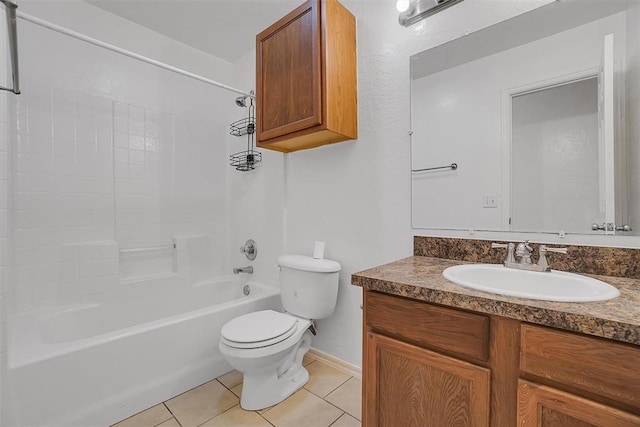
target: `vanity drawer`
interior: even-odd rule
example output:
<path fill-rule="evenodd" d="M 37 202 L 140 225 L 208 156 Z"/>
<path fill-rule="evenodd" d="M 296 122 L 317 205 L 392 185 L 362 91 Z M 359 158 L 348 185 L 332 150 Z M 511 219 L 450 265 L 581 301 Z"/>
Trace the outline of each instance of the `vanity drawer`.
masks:
<path fill-rule="evenodd" d="M 440 349 L 480 361 L 488 361 L 489 317 L 446 308 L 426 303 L 365 290 L 365 320 L 367 328 L 395 336 L 423 347 Z"/>
<path fill-rule="evenodd" d="M 640 347 L 604 339 L 586 336 L 523 323 L 521 327 L 521 344 L 520 367 L 522 372 L 531 374 L 602 396 L 640 408 Z"/>

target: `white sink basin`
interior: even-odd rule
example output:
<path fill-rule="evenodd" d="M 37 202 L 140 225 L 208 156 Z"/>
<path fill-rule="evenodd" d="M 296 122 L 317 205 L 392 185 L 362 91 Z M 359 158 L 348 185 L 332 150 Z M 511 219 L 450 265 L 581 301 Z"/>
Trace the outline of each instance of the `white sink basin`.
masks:
<path fill-rule="evenodd" d="M 565 302 L 583 302 L 602 301 L 616 298 L 620 294 L 617 288 L 599 280 L 577 274 L 552 270 L 551 272 L 537 272 L 513 269 L 496 264 L 468 264 L 449 267 L 443 271 L 443 276 L 453 282 L 474 289 L 509 296 L 541 300 Z"/>

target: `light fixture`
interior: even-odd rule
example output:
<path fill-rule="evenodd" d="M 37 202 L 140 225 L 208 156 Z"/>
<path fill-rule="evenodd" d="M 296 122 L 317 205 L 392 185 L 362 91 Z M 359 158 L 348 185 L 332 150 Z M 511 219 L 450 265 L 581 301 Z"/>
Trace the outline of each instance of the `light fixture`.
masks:
<path fill-rule="evenodd" d="M 402 0 L 398 0 L 396 6 L 399 12 L 399 23 L 404 26 L 408 27 L 426 18 L 450 7 L 464 0 L 416 0 L 410 1 Z"/>
<path fill-rule="evenodd" d="M 411 13 L 410 9 L 414 9 L 416 7 L 415 6 L 411 0 L 398 0 L 396 4 L 396 9 L 397 7 L 398 12 L 407 14 Z"/>

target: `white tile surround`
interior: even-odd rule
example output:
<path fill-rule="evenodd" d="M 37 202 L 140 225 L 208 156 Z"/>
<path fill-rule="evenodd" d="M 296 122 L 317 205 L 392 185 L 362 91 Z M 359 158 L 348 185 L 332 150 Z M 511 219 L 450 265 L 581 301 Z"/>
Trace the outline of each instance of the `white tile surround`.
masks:
<path fill-rule="evenodd" d="M 119 290 L 119 279 L 177 273 L 172 247 L 177 236 L 208 236 L 210 244 L 203 246 L 211 255 L 209 272 L 221 274 L 228 268 L 224 255 L 227 247 L 225 220 L 226 199 L 224 159 L 219 159 L 217 167 L 211 167 L 211 160 L 227 148 L 209 143 L 221 131 L 215 125 L 185 114 L 165 113 L 61 88 L 29 83 L 25 78 L 25 93 L 11 103 L 18 124 L 10 136 L 16 148 L 12 159 L 16 167 L 12 175 L 14 182 L 14 243 L 15 305 L 19 310 L 38 305 L 64 304 L 85 296 L 94 296 Z M 168 249 L 151 251 L 125 251 L 159 247 Z"/>
<path fill-rule="evenodd" d="M 229 273 L 227 193 L 226 126 L 230 110 L 234 108 L 233 95 L 111 53 L 21 21 L 20 31 L 22 95 L 9 97 L 9 112 L 1 116 L 14 118 L 16 124 L 9 129 L 12 145 L 14 220 L 11 225 L 14 254 L 13 307 L 19 310 L 94 298 L 102 294 L 121 292 L 138 278 L 150 275 L 178 274 L 178 258 L 185 258 L 188 247 L 171 250 L 176 238 L 206 238 L 199 246 L 208 252 L 208 262 L 200 262 L 201 269 L 189 272 L 184 261 L 179 278 L 194 279 Z M 74 16 L 93 17 L 95 24 L 90 31 L 102 30 L 102 39 L 117 35 L 104 27 L 119 27 L 118 37 L 128 34 L 151 53 L 161 45 L 175 53 L 181 53 L 184 68 L 210 67 L 223 77 L 229 74 L 231 65 L 202 54 L 193 55 L 190 49 L 85 4 L 60 4 L 62 11 L 39 4 L 37 8 L 25 11 L 57 22 Z M 126 250 L 167 247 L 166 251 L 130 251 Z M 55 56 L 42 43 L 43 39 L 55 47 Z M 159 88 L 165 88 L 172 93 L 164 95 Z"/>

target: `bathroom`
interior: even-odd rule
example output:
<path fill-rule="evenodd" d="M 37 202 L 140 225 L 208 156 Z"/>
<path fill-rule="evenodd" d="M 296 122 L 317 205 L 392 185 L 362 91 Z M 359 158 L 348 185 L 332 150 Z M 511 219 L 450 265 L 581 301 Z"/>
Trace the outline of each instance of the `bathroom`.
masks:
<path fill-rule="evenodd" d="M 283 254 L 312 254 L 315 241 L 326 242 L 325 258 L 340 262 L 338 299 L 333 315 L 317 322 L 318 335 L 313 338 L 313 349 L 348 368 L 356 379 L 362 366 L 363 291 L 351 285 L 351 274 L 414 254 L 414 236 L 520 241 L 537 237 L 522 232 L 418 227 L 412 221 L 411 56 L 496 23 L 549 4 L 554 1 L 466 0 L 411 27 L 400 26 L 394 0 L 341 0 L 357 21 L 358 139 L 287 154 L 261 148 L 261 165 L 247 173 L 230 167 L 229 156 L 244 149 L 247 139 L 229 135 L 228 124 L 247 116 L 248 108 L 235 105 L 240 94 L 212 87 L 18 19 L 22 95 L 0 94 L 0 341 L 2 426 L 31 425 L 12 420 L 30 420 L 29 387 L 45 386 L 35 379 L 12 376 L 27 356 L 13 353 L 12 339 L 17 338 L 15 316 L 70 303 L 132 299 L 150 302 L 139 308 L 143 318 L 154 304 L 169 306 L 174 288 L 225 276 L 241 290 L 245 280 L 264 285 L 266 294 L 279 286 L 278 257 Z M 149 2 L 19 0 L 19 11 L 246 92 L 255 89 L 255 35 L 303 2 L 275 1 L 260 10 L 255 1 L 227 2 L 158 2 L 156 23 L 151 15 Z M 572 233 L 563 238 L 549 234 L 536 239 L 557 245 L 570 244 L 639 248 L 640 237 Z M 0 26 L 0 82 L 11 82 L 7 28 Z M 182 373 L 194 387 L 226 372 L 201 372 L 184 364 Z M 247 14 L 232 27 L 210 21 L 209 16 L 239 13 Z M 257 242 L 258 256 L 251 262 L 238 250 L 249 238 Z M 87 365 L 86 370 L 119 368 L 120 375 L 138 378 L 136 367 Z M 158 248 L 152 262 L 137 262 L 135 248 Z M 144 347 L 147 341 L 109 350 L 113 359 Z M 136 413 L 186 391 L 176 389 L 173 394 L 139 403 Z M 67 400 L 68 410 L 52 407 L 42 410 L 62 419 L 73 411 L 74 403 Z M 439 194 L 436 203 L 452 210 L 458 200 L 451 195 Z M 63 402 L 66 391 L 82 398 L 82 391 L 41 388 Z M 189 25 L 197 28 L 190 44 L 179 34 Z M 95 142 L 85 153 L 78 142 L 84 133 Z M 73 377 L 75 365 L 48 374 Z M 252 265 L 254 273 L 233 275 L 233 268 Z M 120 319 L 116 316 L 96 322 L 108 329 Z M 179 341 L 158 350 L 183 353 Z M 108 425 L 134 414 L 126 409 Z M 175 335 L 205 335 L 200 328 Z M 219 54 L 208 53 L 208 45 L 217 46 Z M 72 335 L 80 332 L 70 329 L 55 332 Z M 149 362 L 156 360 L 152 352 L 144 354 Z M 189 354 L 175 364 L 188 363 Z M 55 259 L 45 248 L 54 247 Z"/>

